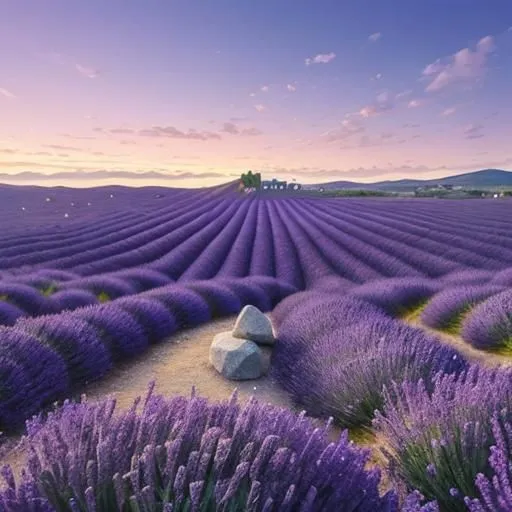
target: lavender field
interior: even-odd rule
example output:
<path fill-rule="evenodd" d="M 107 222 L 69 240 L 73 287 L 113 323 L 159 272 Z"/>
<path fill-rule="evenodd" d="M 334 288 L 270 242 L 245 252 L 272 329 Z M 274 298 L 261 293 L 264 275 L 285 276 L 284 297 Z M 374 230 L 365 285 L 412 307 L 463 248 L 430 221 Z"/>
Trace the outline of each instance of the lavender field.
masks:
<path fill-rule="evenodd" d="M 0 189 L 0 426 L 6 438 L 26 428 L 27 468 L 18 479 L 4 466 L 0 511 L 378 511 L 512 511 L 512 369 L 512 257 L 512 200 L 460 200 L 365 198 L 337 199 L 265 194 L 242 197 L 231 186 L 204 189 L 182 189 L 105 187 L 85 190 L 7 187 Z M 210 403 L 199 397 L 161 397 L 152 392 L 128 411 L 116 411 L 115 401 L 55 404 L 78 394 L 86 384 L 106 376 L 118 363 L 139 355 L 176 332 L 238 313 L 248 303 L 270 314 L 278 336 L 269 373 L 305 415 L 254 402 Z M 381 468 L 368 467 L 369 451 L 348 440 L 348 434 L 370 437 L 381 454 Z M 327 426 L 319 429 L 310 417 L 319 418 L 345 430 L 338 442 L 330 442 Z"/>

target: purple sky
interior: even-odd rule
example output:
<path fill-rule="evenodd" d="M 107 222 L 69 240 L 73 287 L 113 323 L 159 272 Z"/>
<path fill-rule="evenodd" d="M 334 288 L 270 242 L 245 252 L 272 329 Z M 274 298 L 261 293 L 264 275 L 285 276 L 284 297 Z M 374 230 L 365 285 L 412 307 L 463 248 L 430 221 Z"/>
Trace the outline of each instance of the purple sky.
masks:
<path fill-rule="evenodd" d="M 83 170 L 157 171 L 186 178 L 172 180 L 172 185 L 199 186 L 225 182 L 247 169 L 260 170 L 265 177 L 296 178 L 304 183 L 343 179 L 369 181 L 407 177 L 428 178 L 490 167 L 512 169 L 512 2 L 508 0 L 309 0 L 87 0 L 8 0 L 3 3 L 0 24 L 0 173 L 82 171 L 74 184 L 83 185 Z M 127 178 L 124 183 L 143 184 Z"/>

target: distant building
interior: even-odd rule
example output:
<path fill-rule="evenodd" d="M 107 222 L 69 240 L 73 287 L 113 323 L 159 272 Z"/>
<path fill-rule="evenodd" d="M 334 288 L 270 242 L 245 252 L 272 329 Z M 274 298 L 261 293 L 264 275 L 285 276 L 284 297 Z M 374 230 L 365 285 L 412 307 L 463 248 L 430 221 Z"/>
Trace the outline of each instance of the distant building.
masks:
<path fill-rule="evenodd" d="M 271 179 L 273 180 L 266 180 L 262 181 L 261 185 L 263 190 L 273 190 L 271 191 L 286 190 L 287 188 L 287 182 L 278 180 L 275 178 Z"/>

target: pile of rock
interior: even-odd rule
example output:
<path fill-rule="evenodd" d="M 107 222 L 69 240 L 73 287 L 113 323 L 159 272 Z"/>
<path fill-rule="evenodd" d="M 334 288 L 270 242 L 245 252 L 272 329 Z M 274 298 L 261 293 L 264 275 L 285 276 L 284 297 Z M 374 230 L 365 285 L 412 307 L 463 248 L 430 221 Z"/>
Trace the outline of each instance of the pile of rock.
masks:
<path fill-rule="evenodd" d="M 215 336 L 210 348 L 209 360 L 216 370 L 229 380 L 244 380 L 257 379 L 265 373 L 267 364 L 264 352 L 260 346 L 266 346 L 267 351 L 275 342 L 272 325 L 268 317 L 257 308 L 249 305 L 244 307 L 237 319 L 233 330 L 221 333 Z"/>

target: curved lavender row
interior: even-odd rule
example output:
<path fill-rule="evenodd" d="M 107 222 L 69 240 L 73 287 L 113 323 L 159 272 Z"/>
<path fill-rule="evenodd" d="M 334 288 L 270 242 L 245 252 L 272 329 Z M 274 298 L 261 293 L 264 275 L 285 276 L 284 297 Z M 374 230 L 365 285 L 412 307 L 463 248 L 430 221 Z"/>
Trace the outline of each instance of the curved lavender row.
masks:
<path fill-rule="evenodd" d="M 280 217 L 290 236 L 296 249 L 301 265 L 304 278 L 304 283 L 306 287 L 311 286 L 315 281 L 332 273 L 332 267 L 324 252 L 320 247 L 325 240 L 318 239 L 313 242 L 311 235 L 304 229 L 301 222 L 297 222 L 298 220 L 293 210 L 287 209 L 285 201 L 278 201 L 275 206 L 276 212 Z"/>
<path fill-rule="evenodd" d="M 254 201 L 249 201 L 244 202 L 232 217 L 228 219 L 222 228 L 207 245 L 204 245 L 201 252 L 194 256 L 187 267 L 180 275 L 180 280 L 200 280 L 211 279 L 218 273 L 226 259 L 243 224 L 247 217 L 251 220 L 251 211 L 254 215 Z"/>
<path fill-rule="evenodd" d="M 450 288 L 440 292 L 430 299 L 426 306 L 421 313 L 421 319 L 424 324 L 432 328 L 445 330 L 456 331 L 458 330 L 465 314 L 469 312 L 479 303 L 492 296 L 502 292 L 504 288 L 496 285 L 488 284 L 489 285 L 471 286 L 461 286 Z"/>
<path fill-rule="evenodd" d="M 121 268 L 118 264 L 113 266 L 112 263 L 122 259 L 123 255 L 128 254 L 136 255 L 138 251 L 142 250 L 146 252 L 153 248 L 160 249 L 160 255 L 166 252 L 162 249 L 168 242 L 172 242 L 175 230 L 180 233 L 186 225 L 189 229 L 196 229 L 196 224 L 207 219 L 212 220 L 216 209 L 220 211 L 225 200 L 212 200 L 195 207 L 189 206 L 168 217 L 164 215 L 164 222 L 160 223 L 158 214 L 154 214 L 150 220 L 152 227 L 143 229 L 147 222 L 143 221 L 135 233 L 131 234 L 131 230 L 119 240 L 117 230 L 112 230 L 103 237 L 99 237 L 97 242 L 102 244 L 97 246 L 95 234 L 90 234 L 89 239 L 75 246 L 71 245 L 63 248 L 49 249 L 42 252 L 32 252 L 19 260 L 12 257 L 0 259 L 0 263 L 4 267 L 11 265 L 17 266 L 22 262 L 26 264 L 33 264 L 38 267 L 50 267 L 65 269 L 72 269 L 77 273 L 87 275 L 91 273 Z"/>
<path fill-rule="evenodd" d="M 222 283 L 199 281 L 178 285 L 171 284 L 136 295 L 119 299 L 103 305 L 90 306 L 61 314 L 19 319 L 13 327 L 0 328 L 0 430 L 16 428 L 25 418 L 35 413 L 46 404 L 61 398 L 74 388 L 101 377 L 111 369 L 115 362 L 143 353 L 150 344 L 159 342 L 180 329 L 196 326 L 217 317 L 236 313 L 255 296 L 265 297 L 261 302 L 272 307 L 284 297 L 295 292 L 295 288 L 271 278 L 261 276 L 222 281 Z"/>
<path fill-rule="evenodd" d="M 476 348 L 489 350 L 506 348 L 510 349 L 512 345 L 512 290 L 508 290 L 492 296 L 475 307 L 465 318 L 461 327 L 461 337 Z"/>
<path fill-rule="evenodd" d="M 359 236 L 355 236 L 345 230 L 341 231 L 335 228 L 331 223 L 331 219 L 326 216 L 319 215 L 318 208 L 314 209 L 309 205 L 300 205 L 302 211 L 307 212 L 307 217 L 314 223 L 324 236 L 336 242 L 344 249 L 348 256 L 355 258 L 358 262 L 363 261 L 372 268 L 376 270 L 383 276 L 414 276 L 421 277 L 423 274 L 402 260 L 399 254 L 389 254 L 383 251 L 377 243 L 376 245 L 374 239 L 371 243 L 363 241 Z M 345 274 L 352 276 L 350 270 Z"/>
<path fill-rule="evenodd" d="M 217 220 L 221 223 L 224 217 L 221 212 L 226 211 L 226 200 L 216 202 L 214 207 L 204 208 L 199 211 L 193 209 L 187 213 L 186 222 L 183 217 L 177 217 L 172 220 L 172 226 L 164 226 L 163 236 L 154 236 L 151 231 L 138 234 L 112 246 L 107 245 L 99 250 L 88 251 L 84 254 L 78 254 L 51 263 L 60 267 L 71 268 L 76 272 L 82 275 L 92 275 L 101 272 L 110 272 L 125 268 L 130 268 L 139 265 L 158 260 L 187 240 L 192 235 Z"/>
<path fill-rule="evenodd" d="M 60 257 L 80 253 L 83 249 L 92 248 L 98 248 L 131 238 L 134 242 L 138 236 L 148 231 L 152 236 L 158 233 L 164 234 L 166 229 L 169 230 L 170 223 L 179 216 L 187 213 L 196 212 L 214 202 L 216 198 L 210 197 L 200 190 L 178 201 L 173 201 L 169 207 L 155 207 L 150 209 L 151 214 L 148 218 L 125 211 L 117 214 L 119 218 L 115 219 L 116 215 L 111 215 L 106 219 L 100 217 L 84 224 L 70 223 L 75 228 L 68 228 L 65 233 L 61 230 L 50 231 L 49 240 L 44 234 L 27 243 L 25 237 L 19 237 L 20 255 L 28 255 L 35 252 L 43 253 L 37 263 L 41 263 L 45 254 L 50 256 L 54 253 Z M 12 245 L 2 252 L 2 257 L 9 257 L 16 256 L 17 252 L 12 252 Z M 94 208 L 97 209 L 99 205 L 95 204 Z"/>
<path fill-rule="evenodd" d="M 251 260 L 253 256 L 253 248 L 255 244 L 255 236 L 258 229 L 258 221 L 262 221 L 261 217 L 257 218 L 261 203 L 258 201 L 253 201 L 247 213 L 237 236 L 231 247 L 227 256 L 221 260 L 221 265 L 214 277 L 243 277 L 250 274 L 250 270 Z M 265 231 L 261 225 L 260 230 L 266 239 L 270 239 L 269 233 Z M 263 252 L 259 255 L 266 255 Z M 258 246 L 257 250 L 262 250 Z M 269 275 L 274 276 L 270 272 Z"/>
<path fill-rule="evenodd" d="M 91 247 L 99 247 L 105 243 L 112 243 L 125 239 L 130 236 L 153 228 L 175 217 L 177 212 L 184 206 L 195 206 L 205 202 L 201 191 L 197 191 L 192 202 L 190 196 L 179 199 L 179 195 L 172 195 L 173 203 L 165 208 L 155 208 L 151 210 L 151 219 L 144 218 L 134 223 L 134 219 L 121 213 L 119 219 L 103 219 L 99 222 L 89 222 L 82 226 L 76 225 L 69 233 L 64 233 L 60 230 L 51 232 L 46 236 L 33 237 L 28 239 L 24 237 L 17 241 L 16 251 L 12 246 L 0 249 L 0 258 L 28 254 L 32 252 L 59 249 L 66 246 L 73 252 L 79 252 L 81 243 L 88 242 Z M 99 207 L 95 203 L 95 208 Z"/>
<path fill-rule="evenodd" d="M 315 274 L 311 273 L 310 279 L 306 283 L 307 287 L 314 286 L 317 281 L 322 279 L 331 274 L 337 274 L 344 278 L 349 278 L 358 282 L 362 282 L 380 277 L 378 270 L 373 268 L 364 261 L 357 259 L 348 251 L 346 251 L 340 243 L 341 238 L 345 238 L 344 232 L 341 236 L 331 238 L 327 236 L 312 222 L 310 218 L 305 218 L 297 213 L 298 208 L 296 203 L 292 203 L 294 207 L 287 206 L 288 217 L 295 222 L 294 230 L 298 232 L 303 239 L 304 237 L 298 228 L 301 228 L 303 232 L 313 243 L 319 254 L 315 259 L 321 261 L 323 270 L 318 269 L 319 264 L 312 261 L 303 264 L 315 268 Z M 311 259 L 313 255 L 312 251 L 306 251 L 309 255 L 308 259 L 304 258 L 305 262 Z M 302 243 L 298 245 L 299 249 L 305 244 Z"/>
<path fill-rule="evenodd" d="M 274 350 L 272 361 L 272 373 L 278 381 L 291 395 L 296 402 L 306 407 L 308 412 L 320 416 L 332 416 L 337 423 L 344 427 L 370 426 L 375 410 L 382 406 L 384 401 L 382 388 L 396 382 L 423 379 L 431 386 L 437 372 L 457 373 L 465 369 L 467 364 L 457 351 L 441 344 L 438 340 L 416 329 L 385 316 L 383 312 L 364 301 L 353 299 L 340 299 L 326 294 L 323 298 L 313 291 L 311 300 L 303 302 L 291 309 L 278 328 L 279 341 Z M 310 318 L 321 320 L 321 325 L 316 325 Z M 320 310 L 324 317 L 318 319 Z"/>
<path fill-rule="evenodd" d="M 15 284 L 8 280 L 0 283 L 0 296 L 3 300 L 0 304 L 0 325 L 12 325 L 16 319 L 22 316 L 36 317 L 41 315 L 50 313 L 54 314 L 67 310 L 73 310 L 88 305 L 98 304 L 101 300 L 110 300 L 125 296 L 130 296 L 140 292 L 170 284 L 172 280 L 163 274 L 153 270 L 142 267 L 108 274 L 76 279 L 71 279 L 61 282 L 50 280 L 51 276 L 62 276 L 58 271 L 35 274 L 26 282 L 31 282 L 32 286 L 27 285 Z M 48 295 L 43 295 L 46 289 L 52 292 Z"/>
<path fill-rule="evenodd" d="M 398 216 L 391 211 L 383 212 L 376 214 L 366 209 L 359 211 L 357 216 L 352 212 L 343 211 L 346 216 L 358 225 L 370 227 L 375 220 L 383 227 L 383 232 L 389 235 L 391 239 L 414 237 L 418 243 L 418 247 L 429 252 L 435 252 L 441 245 L 445 247 L 445 254 L 451 257 L 463 257 L 468 264 L 493 260 L 488 257 L 496 258 L 500 261 L 510 261 L 512 254 L 509 248 L 504 248 L 500 238 L 487 234 L 483 235 L 473 233 L 469 236 L 460 229 L 443 231 L 443 225 L 436 221 L 425 224 L 416 220 L 416 215 L 413 216 L 414 222 L 402 215 Z M 471 254 L 478 255 L 475 259 Z"/>
<path fill-rule="evenodd" d="M 402 315 L 422 305 L 427 299 L 431 297 L 439 290 L 441 286 L 438 282 L 434 280 L 415 278 L 392 278 L 390 279 L 373 281 L 351 289 L 350 288 L 349 295 L 358 299 L 366 301 L 378 307 L 388 314 L 393 316 Z"/>
<path fill-rule="evenodd" d="M 27 285 L 11 283 L 3 280 L 0 284 L 0 300 L 12 304 L 24 312 L 27 316 L 35 316 L 55 312 L 55 308 L 51 300 L 44 296 L 39 290 Z"/>
<path fill-rule="evenodd" d="M 450 236 L 456 233 L 466 239 L 476 240 L 493 245 L 503 242 L 501 237 L 505 237 L 505 247 L 512 248 L 511 240 L 508 238 L 510 233 L 507 224 L 502 222 L 498 225 L 481 218 L 487 214 L 491 206 L 490 202 L 480 202 L 476 206 L 473 202 L 468 210 L 461 202 L 452 202 L 448 201 L 434 208 L 432 206 L 432 201 L 420 201 L 414 200 L 406 204 L 402 200 L 390 209 L 388 200 L 372 202 L 373 207 L 371 212 L 366 207 L 366 201 L 354 201 L 351 205 L 351 211 L 366 218 L 381 218 L 388 225 L 394 226 L 395 221 L 403 228 L 404 232 L 424 236 L 429 232 L 416 232 L 417 228 L 434 229 L 439 233 Z M 470 234 L 461 230 L 462 221 L 471 222 L 472 229 Z M 503 203 L 502 219 L 505 219 L 510 210 L 510 203 Z M 347 210 L 343 206 L 338 203 L 340 209 Z M 439 215 L 442 215 L 442 223 L 439 222 Z"/>
<path fill-rule="evenodd" d="M 380 473 L 378 469 L 366 469 L 370 452 L 353 446 L 345 431 L 335 443 L 328 440 L 328 427 L 316 428 L 308 418 L 274 406 L 260 404 L 253 399 L 241 407 L 234 396 L 229 402 L 211 403 L 195 396 L 166 398 L 149 394 L 143 402 L 142 410 L 138 410 L 140 397 L 127 412 L 117 412 L 115 400 L 107 399 L 98 403 L 68 403 L 48 416 L 47 421 L 37 418 L 28 422 L 26 445 L 30 454 L 23 482 L 17 486 L 11 468 L 1 471 L 8 487 L 0 493 L 0 508 L 7 510 L 61 510 L 82 503 L 87 511 L 107 512 L 128 509 L 129 505 L 141 507 L 152 503 L 150 510 L 225 510 L 255 512 L 312 512 L 349 510 L 361 512 L 398 512 L 398 499 L 394 490 L 379 496 Z"/>
<path fill-rule="evenodd" d="M 496 284 L 502 286 L 512 287 L 512 268 L 507 268 L 495 274 L 492 279 L 491 282 Z"/>
<path fill-rule="evenodd" d="M 304 288 L 305 278 L 299 259 L 298 250 L 291 237 L 289 232 L 278 213 L 276 212 L 275 201 L 265 201 L 268 205 L 268 211 L 269 223 L 273 239 L 273 254 L 275 269 L 275 274 L 277 278 L 288 282 L 299 289 Z"/>
<path fill-rule="evenodd" d="M 499 275 L 500 272 L 496 273 L 488 270 L 468 269 L 463 269 L 444 275 L 439 279 L 444 283 L 456 285 L 482 285 L 491 281 L 495 275 Z"/>
<path fill-rule="evenodd" d="M 350 212 L 337 209 L 329 209 L 323 203 L 316 206 L 318 211 L 317 215 L 334 226 L 355 236 L 358 240 L 366 242 L 372 245 L 378 245 L 379 249 L 392 255 L 397 254 L 408 264 L 430 277 L 435 277 L 458 269 L 461 264 L 456 258 L 451 259 L 445 258 L 444 254 L 449 248 L 445 245 L 439 245 L 433 250 L 425 250 L 422 246 L 423 240 L 415 236 L 409 236 L 406 232 L 393 228 L 388 227 L 379 221 L 380 217 L 374 220 L 365 220 Z M 482 263 L 481 257 L 477 262 Z"/>

